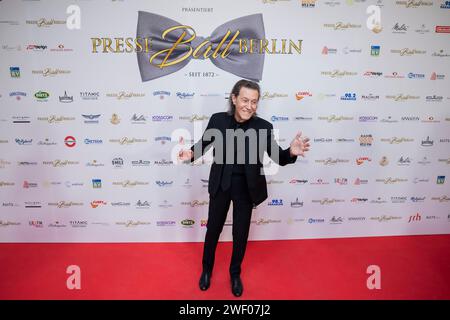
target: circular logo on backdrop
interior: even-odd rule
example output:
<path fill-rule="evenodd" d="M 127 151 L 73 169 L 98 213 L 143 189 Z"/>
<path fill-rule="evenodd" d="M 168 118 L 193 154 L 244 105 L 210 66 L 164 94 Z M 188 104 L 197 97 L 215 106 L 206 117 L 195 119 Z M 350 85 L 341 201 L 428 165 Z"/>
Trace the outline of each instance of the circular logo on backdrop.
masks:
<path fill-rule="evenodd" d="M 389 161 L 387 157 L 385 156 L 383 156 L 380 161 L 379 163 L 381 166 L 385 166 L 389 164 Z"/>
<path fill-rule="evenodd" d="M 68 136 L 66 137 L 65 137 L 64 141 L 66 146 L 71 148 L 75 146 L 76 144 L 76 139 L 72 136 Z"/>

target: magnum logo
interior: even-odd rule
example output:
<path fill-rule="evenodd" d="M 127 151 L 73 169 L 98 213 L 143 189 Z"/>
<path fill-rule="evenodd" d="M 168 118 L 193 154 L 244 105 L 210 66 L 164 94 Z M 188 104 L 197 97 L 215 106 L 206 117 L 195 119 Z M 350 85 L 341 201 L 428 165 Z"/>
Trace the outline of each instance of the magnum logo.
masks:
<path fill-rule="evenodd" d="M 261 80 L 264 63 L 264 54 L 301 54 L 302 48 L 302 40 L 280 39 L 266 39 L 262 14 L 257 14 L 246 16 L 232 20 L 221 25 L 214 30 L 209 37 L 198 36 L 193 28 L 163 16 L 148 12 L 138 11 L 137 33 L 135 38 L 129 37 L 99 37 L 91 38 L 92 53 L 136 53 L 142 81 L 152 80 L 176 72 L 188 64 L 191 59 L 210 59 L 212 63 L 221 69 L 241 77 L 257 81 Z"/>

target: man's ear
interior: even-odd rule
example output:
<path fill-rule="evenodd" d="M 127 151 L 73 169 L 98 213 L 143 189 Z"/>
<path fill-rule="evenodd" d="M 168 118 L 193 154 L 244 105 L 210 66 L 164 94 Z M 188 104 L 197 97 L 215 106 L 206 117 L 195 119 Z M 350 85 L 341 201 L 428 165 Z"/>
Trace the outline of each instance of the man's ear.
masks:
<path fill-rule="evenodd" d="M 236 106 L 236 102 L 237 98 L 233 93 L 231 96 L 233 104 Z"/>

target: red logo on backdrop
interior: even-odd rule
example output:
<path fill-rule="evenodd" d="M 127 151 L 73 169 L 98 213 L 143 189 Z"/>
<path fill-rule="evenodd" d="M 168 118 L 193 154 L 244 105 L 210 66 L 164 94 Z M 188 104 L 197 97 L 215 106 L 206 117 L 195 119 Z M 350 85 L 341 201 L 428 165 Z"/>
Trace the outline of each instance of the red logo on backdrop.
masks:
<path fill-rule="evenodd" d="M 450 33 L 450 26 L 436 26 L 435 31 L 437 33 Z"/>
<path fill-rule="evenodd" d="M 72 136 L 68 136 L 66 137 L 65 137 L 64 141 L 66 146 L 71 148 L 75 146 L 76 144 L 76 139 Z"/>

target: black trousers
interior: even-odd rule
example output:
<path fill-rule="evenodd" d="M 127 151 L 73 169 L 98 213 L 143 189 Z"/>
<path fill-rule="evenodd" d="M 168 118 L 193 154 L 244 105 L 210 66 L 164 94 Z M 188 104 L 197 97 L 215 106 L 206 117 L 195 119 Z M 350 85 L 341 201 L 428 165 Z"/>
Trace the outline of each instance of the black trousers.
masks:
<path fill-rule="evenodd" d="M 241 266 L 246 249 L 250 225 L 253 206 L 248 189 L 245 175 L 240 175 L 233 174 L 231 178 L 231 185 L 229 189 L 225 190 L 219 189 L 216 195 L 210 197 L 207 227 L 207 231 L 205 237 L 204 247 L 202 263 L 203 267 L 203 271 L 212 272 L 214 264 L 216 247 L 225 222 L 231 201 L 233 201 L 233 223 L 232 227 L 233 243 L 233 247 L 231 261 L 229 270 L 231 277 L 239 276 L 241 272 Z"/>

